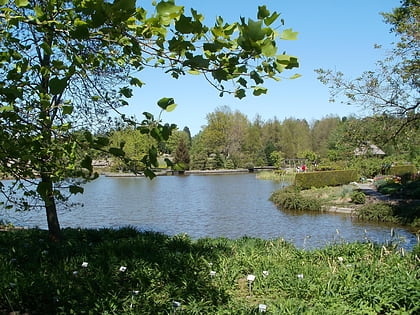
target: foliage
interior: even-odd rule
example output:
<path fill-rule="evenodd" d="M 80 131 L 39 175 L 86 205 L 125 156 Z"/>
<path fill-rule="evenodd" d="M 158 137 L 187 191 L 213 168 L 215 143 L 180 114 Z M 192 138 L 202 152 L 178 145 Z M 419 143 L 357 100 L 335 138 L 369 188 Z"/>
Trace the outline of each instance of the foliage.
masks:
<path fill-rule="evenodd" d="M 51 238 L 60 239 L 60 227 L 57 215 L 57 201 L 65 201 L 69 195 L 83 192 L 80 181 L 95 178 L 92 165 L 91 149 L 103 150 L 129 163 L 122 146 L 108 147 L 109 142 L 106 137 L 95 137 L 94 133 L 102 129 L 110 113 L 120 115 L 119 107 L 127 105 L 135 90 L 145 83 L 137 76 L 145 68 L 162 69 L 175 79 L 187 73 L 200 74 L 222 94 L 231 94 L 240 99 L 250 90 L 257 96 L 268 92 L 264 85 L 266 79 L 278 80 L 283 71 L 298 67 L 297 57 L 278 52 L 278 39 L 294 40 L 297 34 L 290 29 L 278 30 L 284 24 L 276 25 L 279 15 L 263 6 L 258 7 L 257 20 L 241 18 L 239 22 L 228 24 L 219 16 L 213 28 L 203 25 L 204 16 L 192 9 L 189 17 L 174 1 L 153 2 L 154 13 L 150 14 L 133 0 L 121 1 L 38 1 L 34 0 L 16 1 L 1 0 L 0 5 L 0 118 L 3 127 L 0 132 L 1 156 L 0 173 L 15 178 L 23 196 L 39 200 L 38 205 L 45 207 Z M 167 140 L 175 126 L 163 124 L 150 113 L 144 112 L 145 119 L 141 122 L 122 116 L 125 121 L 160 143 Z M 155 177 L 151 167 L 158 167 L 158 147 L 151 145 L 141 160 L 146 177 Z M 157 101 L 158 108 L 170 112 L 177 106 L 172 97 L 163 97 Z M 26 199 L 19 204 L 27 210 L 32 206 Z M 75 138 L 75 131 L 83 130 L 84 138 Z"/>
<path fill-rule="evenodd" d="M 406 198 L 410 198 L 419 199 L 420 193 L 420 179 L 416 176 L 409 177 L 408 179 L 403 180 L 403 177 L 390 175 L 384 176 L 379 176 L 375 178 L 374 183 L 378 191 L 383 194 L 396 196 Z"/>
<path fill-rule="evenodd" d="M 0 311 L 7 312 L 65 314 L 97 313 L 106 314 L 165 314 L 174 313 L 173 302 L 178 301 L 181 305 L 175 313 L 190 314 L 258 314 L 258 304 L 266 304 L 268 313 L 277 314 L 315 313 L 330 314 L 345 313 L 354 314 L 401 313 L 414 314 L 419 311 L 419 264 L 415 256 L 419 245 L 410 252 L 398 250 L 398 242 L 382 247 L 369 242 L 331 245 L 324 248 L 309 250 L 298 249 L 283 240 L 264 240 L 245 237 L 237 240 L 219 239 L 207 239 L 191 240 L 188 236 L 180 235 L 171 237 L 155 233 L 141 233 L 129 228 L 119 230 L 73 230 L 67 229 L 63 231 L 65 242 L 59 247 L 49 242 L 45 231 L 29 230 L 2 232 L 0 238 L 2 253 L 0 257 Z M 255 275 L 255 281 L 249 286 L 246 279 L 249 274 Z M 122 266 L 128 268 L 123 272 L 118 270 Z"/>
<path fill-rule="evenodd" d="M 282 168 L 282 167 L 284 163 L 284 157 L 285 159 L 284 153 L 283 153 L 279 151 L 274 151 L 270 153 L 270 160 L 272 161 L 273 165 L 274 166 L 278 169 Z"/>
<path fill-rule="evenodd" d="M 338 170 L 336 171 L 308 172 L 302 173 L 297 173 L 295 179 L 295 185 L 300 187 L 303 189 L 309 189 L 313 187 L 317 187 L 332 186 L 341 185 L 356 181 L 358 178 L 356 170 Z"/>
<path fill-rule="evenodd" d="M 366 200 L 366 196 L 363 192 L 359 190 L 355 190 L 351 195 L 351 202 L 355 203 L 356 204 L 365 204 Z"/>
<path fill-rule="evenodd" d="M 417 173 L 417 170 L 415 166 L 413 165 L 394 165 L 396 166 L 391 166 L 388 171 L 387 174 L 392 175 L 397 175 L 402 176 L 408 174 L 408 175 L 412 175 Z"/>
<path fill-rule="evenodd" d="M 388 222 L 396 224 L 406 225 L 418 230 L 420 227 L 420 202 L 416 201 L 404 201 L 402 202 L 394 203 L 384 202 L 368 203 L 362 206 L 356 210 L 357 217 L 361 220 L 367 221 L 384 222 Z"/>
<path fill-rule="evenodd" d="M 287 187 L 287 188 L 279 190 L 275 192 L 271 195 L 270 200 L 279 208 L 286 210 L 316 211 L 320 211 L 322 205 L 318 199 L 309 197 L 305 197 L 301 194 L 299 190 L 294 187 Z"/>
<path fill-rule="evenodd" d="M 419 94 L 419 46 L 418 33 L 419 25 L 418 0 L 413 0 L 401 1 L 401 6 L 390 13 L 384 13 L 385 21 L 392 25 L 391 31 L 397 35 L 399 40 L 388 57 L 377 62 L 377 69 L 373 71 L 366 71 L 357 78 L 349 80 L 345 78 L 343 73 L 320 69 L 316 70 L 320 81 L 329 86 L 332 102 L 337 98 L 345 97 L 343 103 L 359 105 L 367 109 L 385 123 L 389 117 L 398 118 L 397 123 L 384 130 L 384 136 L 390 139 L 411 128 L 419 129 L 419 104 L 418 100 Z M 377 129 L 376 136 L 381 137 L 381 132 Z"/>
<path fill-rule="evenodd" d="M 186 143 L 183 138 L 181 138 L 176 149 L 174 157 L 174 163 L 178 165 L 177 169 L 178 168 L 183 169 L 181 170 L 189 169 L 190 160 L 190 156 L 188 148 Z"/>

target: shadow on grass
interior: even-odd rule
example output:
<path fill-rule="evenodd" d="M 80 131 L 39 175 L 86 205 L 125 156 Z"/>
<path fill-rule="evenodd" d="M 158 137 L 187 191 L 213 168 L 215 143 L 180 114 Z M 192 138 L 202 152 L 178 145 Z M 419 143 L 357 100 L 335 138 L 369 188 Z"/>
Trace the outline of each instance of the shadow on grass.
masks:
<path fill-rule="evenodd" d="M 138 314 L 169 314 L 173 312 L 173 301 L 187 302 L 211 313 L 211 309 L 227 301 L 228 294 L 213 284 L 210 274 L 212 262 L 216 261 L 221 254 L 229 255 L 229 248 L 224 245 L 223 238 L 218 242 L 205 240 L 193 241 L 187 236 L 182 235 L 171 237 L 159 233 L 141 232 L 129 227 L 118 230 L 107 229 L 101 230 L 83 230 L 67 229 L 63 231 L 64 240 L 59 244 L 48 243 L 47 231 L 33 230 L 0 232 L 0 283 L 1 287 L 0 304 L 0 313 L 17 312 L 35 314 L 127 313 Z"/>

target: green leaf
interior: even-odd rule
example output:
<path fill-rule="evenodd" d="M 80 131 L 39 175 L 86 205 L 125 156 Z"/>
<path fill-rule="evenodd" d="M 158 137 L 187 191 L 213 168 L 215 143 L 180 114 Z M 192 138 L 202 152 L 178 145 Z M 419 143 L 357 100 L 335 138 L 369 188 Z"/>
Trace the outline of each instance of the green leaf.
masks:
<path fill-rule="evenodd" d="M 260 84 L 264 83 L 264 81 L 256 71 L 251 71 L 250 76 L 255 82 L 256 84 Z"/>
<path fill-rule="evenodd" d="M 301 77 L 303 75 L 299 74 L 295 73 L 297 74 L 295 74 L 288 79 L 296 79 Z"/>
<path fill-rule="evenodd" d="M 144 82 L 143 82 L 137 78 L 131 78 L 130 80 L 130 84 L 134 86 L 142 87 L 144 84 Z"/>
<path fill-rule="evenodd" d="M 297 38 L 298 32 L 293 32 L 293 30 L 291 29 L 285 29 L 280 36 L 281 39 L 286 40 L 297 40 Z"/>
<path fill-rule="evenodd" d="M 240 99 L 244 98 L 245 96 L 246 98 L 246 94 L 245 89 L 237 89 L 235 92 L 235 97 L 239 98 Z"/>
<path fill-rule="evenodd" d="M 267 57 L 271 57 L 275 55 L 277 53 L 277 49 L 275 45 L 275 42 L 270 40 L 265 40 L 262 46 L 262 51 L 263 55 Z"/>
<path fill-rule="evenodd" d="M 150 179 L 152 179 L 156 177 L 156 174 L 150 169 L 148 168 L 144 170 L 144 175 Z"/>
<path fill-rule="evenodd" d="M 174 99 L 172 98 L 165 98 L 167 97 L 160 99 L 157 103 L 158 106 L 164 110 L 165 110 L 171 105 L 175 104 Z"/>
<path fill-rule="evenodd" d="M 92 158 L 89 156 L 85 156 L 83 160 L 81 162 L 81 167 L 86 169 L 90 171 L 94 170 L 93 169 L 92 162 Z"/>
<path fill-rule="evenodd" d="M 270 11 L 267 9 L 265 5 L 261 6 L 259 6 L 258 9 L 257 18 L 259 19 L 263 19 L 269 16 L 270 15 Z"/>
<path fill-rule="evenodd" d="M 36 191 L 45 201 L 45 197 L 46 199 L 48 193 L 47 193 L 49 189 L 48 187 L 49 187 L 47 183 L 41 181 L 41 182 L 38 183 Z"/>
<path fill-rule="evenodd" d="M 181 6 L 176 6 L 173 2 L 169 1 L 168 2 L 164 1 L 162 1 L 157 4 L 156 9 L 158 15 L 162 24 L 166 26 L 170 24 L 173 20 L 181 16 L 181 15 L 183 11 L 183 7 Z"/>
<path fill-rule="evenodd" d="M 273 12 L 273 14 L 271 16 L 264 19 L 264 23 L 266 26 L 270 26 L 280 15 L 279 13 L 275 12 Z"/>
<path fill-rule="evenodd" d="M 110 148 L 109 148 L 108 152 L 113 155 L 117 157 L 123 157 L 125 156 L 125 152 L 120 148 L 112 147 Z"/>
<path fill-rule="evenodd" d="M 54 95 L 57 95 L 62 94 L 67 86 L 67 78 L 60 79 L 57 77 L 53 77 L 49 82 L 50 93 Z"/>
<path fill-rule="evenodd" d="M 177 104 L 172 104 L 168 106 L 167 106 L 165 110 L 167 112 L 172 112 L 177 106 Z"/>
<path fill-rule="evenodd" d="M 74 106 L 68 105 L 64 105 L 63 104 L 62 109 L 64 115 L 68 115 L 72 114 L 74 108 L 72 107 Z"/>
<path fill-rule="evenodd" d="M 248 36 L 253 40 L 256 41 L 264 39 L 265 35 L 265 33 L 263 29 L 262 28 L 262 22 L 260 21 L 254 21 L 251 19 L 249 19 L 248 22 L 248 32 L 245 34 Z"/>
<path fill-rule="evenodd" d="M 16 6 L 21 7 L 25 7 L 29 5 L 29 1 L 27 0 L 15 0 L 15 2 Z"/>
<path fill-rule="evenodd" d="M 119 92 L 120 92 L 120 94 L 127 98 L 131 98 L 133 96 L 133 92 L 131 88 L 127 87 L 122 87 L 124 88 L 121 88 Z"/>
<path fill-rule="evenodd" d="M 259 96 L 263 94 L 266 94 L 267 92 L 267 88 L 259 86 L 255 87 L 254 88 L 253 95 L 255 96 Z"/>
<path fill-rule="evenodd" d="M 71 194 L 75 194 L 79 193 L 83 194 L 84 190 L 84 188 L 76 185 L 71 185 L 69 188 L 69 190 Z"/>
<path fill-rule="evenodd" d="M 2 6 L 8 3 L 8 0 L 0 0 L 0 6 Z"/>

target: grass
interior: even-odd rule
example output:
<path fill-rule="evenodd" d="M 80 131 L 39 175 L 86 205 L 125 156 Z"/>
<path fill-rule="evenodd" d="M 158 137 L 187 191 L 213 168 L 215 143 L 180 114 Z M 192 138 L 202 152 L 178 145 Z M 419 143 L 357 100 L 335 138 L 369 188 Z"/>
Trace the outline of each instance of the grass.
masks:
<path fill-rule="evenodd" d="M 282 240 L 264 240 L 246 237 L 236 240 L 222 238 L 193 240 L 183 234 L 171 237 L 156 233 L 138 232 L 130 227 L 119 230 L 85 230 L 65 229 L 63 243 L 53 244 L 48 242 L 47 232 L 35 229 L 0 232 L 0 313 L 20 312 L 34 314 L 257 314 L 260 304 L 267 305 L 267 314 L 413 314 L 420 312 L 420 287 L 419 244 L 410 253 L 399 250 L 396 242 L 381 247 L 370 242 L 337 244 L 310 251 L 301 250 Z M 249 275 L 255 275 L 255 280 L 251 283 L 247 280 Z M 174 302 L 179 302 L 181 306 L 174 308 Z M 120 271 L 121 266 L 126 267 L 126 271 Z"/>
<path fill-rule="evenodd" d="M 256 178 L 258 179 L 265 180 L 270 180 L 284 182 L 290 183 L 294 182 L 295 177 L 295 173 L 294 172 L 284 171 L 261 171 L 256 174 Z"/>

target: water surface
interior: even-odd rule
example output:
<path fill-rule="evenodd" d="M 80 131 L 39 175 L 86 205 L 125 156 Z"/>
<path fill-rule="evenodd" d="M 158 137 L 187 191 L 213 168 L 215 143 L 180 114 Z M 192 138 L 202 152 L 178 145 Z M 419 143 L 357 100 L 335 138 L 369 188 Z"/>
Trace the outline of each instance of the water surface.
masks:
<path fill-rule="evenodd" d="M 118 228 L 124 226 L 133 226 L 141 230 L 152 230 L 171 235 L 186 233 L 193 238 L 214 237 L 240 238 L 244 236 L 257 237 L 266 239 L 283 238 L 301 247 L 310 248 L 323 246 L 327 244 L 344 241 L 364 241 L 368 239 L 382 244 L 390 239 L 391 226 L 359 222 L 350 216 L 341 214 L 297 213 L 279 211 L 268 199 L 272 192 L 282 187 L 281 183 L 256 179 L 255 174 L 243 174 L 239 175 L 215 175 L 163 176 L 151 180 L 140 177 L 101 177 L 85 186 L 85 194 L 76 196 L 73 200 L 84 204 L 74 207 L 70 210 L 60 211 L 59 218 L 62 227 L 102 228 Z M 47 229 L 44 211 L 35 211 L 20 213 L 2 211 L 1 216 L 17 225 Z M 395 228 L 396 235 L 401 239 L 404 247 L 411 248 L 417 241 L 413 234 L 402 228 Z"/>

